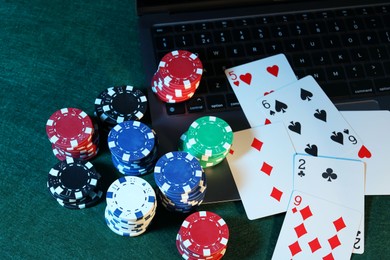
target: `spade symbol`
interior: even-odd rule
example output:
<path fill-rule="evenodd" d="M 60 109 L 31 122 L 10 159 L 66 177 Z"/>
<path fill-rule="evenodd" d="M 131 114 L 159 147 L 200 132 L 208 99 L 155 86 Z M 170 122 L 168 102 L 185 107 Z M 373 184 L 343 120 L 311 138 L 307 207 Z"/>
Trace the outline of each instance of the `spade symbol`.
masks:
<path fill-rule="evenodd" d="M 311 92 L 304 89 L 301 89 L 301 93 L 300 95 L 302 100 L 312 101 L 311 100 L 311 99 L 313 96 L 313 94 Z"/>
<path fill-rule="evenodd" d="M 308 153 L 308 154 L 313 156 L 317 156 L 318 152 L 318 149 L 316 145 L 313 145 L 307 144 L 307 148 L 305 148 L 305 152 Z"/>
<path fill-rule="evenodd" d="M 295 122 L 291 121 L 289 127 L 288 125 L 289 130 L 290 130 L 296 133 L 301 134 L 301 126 L 300 122 Z"/>
<path fill-rule="evenodd" d="M 287 108 L 289 107 L 284 103 L 277 100 L 275 102 L 275 108 L 276 112 L 281 112 L 285 113 Z"/>
<path fill-rule="evenodd" d="M 327 115 L 325 110 L 321 110 L 317 109 L 316 112 L 315 114 L 314 112 L 314 117 L 316 117 L 316 118 L 325 122 L 326 122 L 326 117 Z"/>
<path fill-rule="evenodd" d="M 330 181 L 337 179 L 337 174 L 333 172 L 333 169 L 329 168 L 327 168 L 325 172 L 322 173 L 322 176 L 323 178 L 328 180 L 328 182 L 332 182 Z"/>
<path fill-rule="evenodd" d="M 346 128 L 343 132 L 348 135 L 349 135 L 349 130 L 347 129 Z"/>
<path fill-rule="evenodd" d="M 337 132 L 337 134 L 334 130 L 333 132 L 333 135 L 331 137 L 332 140 L 343 145 L 343 134 L 341 132 Z"/>

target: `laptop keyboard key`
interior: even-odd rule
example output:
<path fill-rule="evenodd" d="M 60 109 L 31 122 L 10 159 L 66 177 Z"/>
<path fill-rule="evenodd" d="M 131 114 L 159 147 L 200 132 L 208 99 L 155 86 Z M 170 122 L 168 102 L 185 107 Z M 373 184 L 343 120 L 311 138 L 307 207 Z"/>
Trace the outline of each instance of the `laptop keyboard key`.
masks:
<path fill-rule="evenodd" d="M 211 93 L 222 92 L 226 92 L 228 89 L 227 85 L 228 83 L 225 77 L 214 77 L 212 78 L 208 78 L 207 81 L 208 88 Z"/>
<path fill-rule="evenodd" d="M 335 81 L 340 80 L 344 80 L 345 78 L 345 72 L 342 66 L 336 66 L 332 67 L 328 67 L 326 68 L 327 76 L 328 80 L 333 80 Z"/>
<path fill-rule="evenodd" d="M 383 76 L 384 74 L 384 70 L 381 63 L 371 63 L 369 64 L 365 64 L 365 67 L 367 75 L 370 76 L 374 77 L 377 76 Z"/>
<path fill-rule="evenodd" d="M 213 41 L 212 34 L 209 32 L 201 32 L 203 33 L 198 33 L 194 34 L 195 42 L 198 45 L 209 45 L 213 43 Z"/>
<path fill-rule="evenodd" d="M 175 42 L 177 47 L 181 48 L 192 47 L 193 45 L 193 38 L 191 34 L 182 34 L 184 35 L 179 35 L 175 37 Z"/>
<path fill-rule="evenodd" d="M 358 80 L 360 81 L 356 81 L 350 82 L 351 89 L 353 94 L 360 94 L 358 95 L 365 94 L 373 94 L 374 92 L 373 84 L 371 80 Z"/>
<path fill-rule="evenodd" d="M 166 110 L 168 115 L 173 115 L 184 114 L 186 112 L 185 109 L 185 104 L 183 103 L 166 103 Z"/>
<path fill-rule="evenodd" d="M 240 107 L 239 101 L 238 100 L 234 93 L 230 93 L 226 95 L 227 105 L 228 108 L 236 108 Z"/>
<path fill-rule="evenodd" d="M 214 38 L 216 42 L 221 44 L 230 43 L 232 41 L 232 37 L 230 33 L 230 31 L 218 31 L 214 33 Z"/>
<path fill-rule="evenodd" d="M 190 113 L 197 113 L 202 112 L 206 110 L 205 104 L 204 97 L 198 96 L 200 97 L 194 97 L 187 101 L 186 103 L 187 107 L 187 111 Z"/>
<path fill-rule="evenodd" d="M 156 49 L 159 51 L 166 50 L 171 50 L 174 46 L 174 41 L 172 36 L 162 36 L 160 37 L 156 37 L 155 41 L 156 45 Z"/>
<path fill-rule="evenodd" d="M 211 95 L 206 97 L 207 108 L 210 110 L 216 110 L 225 109 L 226 107 L 226 103 L 224 95 Z"/>

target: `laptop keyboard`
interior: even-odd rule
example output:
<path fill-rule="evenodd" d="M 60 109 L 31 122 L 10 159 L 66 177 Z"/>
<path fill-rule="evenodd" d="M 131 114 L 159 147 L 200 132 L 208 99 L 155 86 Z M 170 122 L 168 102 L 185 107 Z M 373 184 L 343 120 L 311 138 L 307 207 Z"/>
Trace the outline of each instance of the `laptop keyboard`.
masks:
<path fill-rule="evenodd" d="M 168 52 L 177 49 L 184 49 L 197 54 L 203 63 L 204 71 L 201 82 L 194 97 L 188 101 L 174 104 L 166 104 L 167 113 L 171 115 L 178 114 L 239 109 L 239 103 L 224 74 L 224 69 L 280 53 L 285 54 L 299 79 L 307 75 L 312 75 L 331 99 L 336 100 L 341 98 L 352 97 L 362 98 L 377 95 L 390 95 L 390 4 L 385 4 L 380 6 L 370 7 L 358 7 L 316 12 L 307 12 L 267 16 L 255 16 L 230 19 L 157 26 L 153 28 L 153 33 L 157 62 Z"/>

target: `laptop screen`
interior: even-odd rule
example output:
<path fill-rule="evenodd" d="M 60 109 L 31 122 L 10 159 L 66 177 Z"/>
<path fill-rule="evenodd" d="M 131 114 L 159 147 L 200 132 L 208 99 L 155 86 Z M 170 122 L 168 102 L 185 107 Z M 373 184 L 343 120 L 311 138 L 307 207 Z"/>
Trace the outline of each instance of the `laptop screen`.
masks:
<path fill-rule="evenodd" d="M 269 4 L 275 2 L 287 2 L 298 1 L 296 0 L 166 0 L 162 1 L 150 0 L 137 0 L 137 11 L 139 15 L 151 13 L 162 12 L 177 12 L 184 11 L 207 10 L 224 7 L 228 8 L 240 6 L 248 6 L 258 4 Z"/>

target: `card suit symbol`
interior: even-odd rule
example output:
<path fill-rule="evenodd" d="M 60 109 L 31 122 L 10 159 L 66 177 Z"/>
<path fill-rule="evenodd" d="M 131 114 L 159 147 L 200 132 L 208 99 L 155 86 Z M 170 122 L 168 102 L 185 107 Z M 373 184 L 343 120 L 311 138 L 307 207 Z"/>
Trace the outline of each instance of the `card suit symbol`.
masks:
<path fill-rule="evenodd" d="M 285 113 L 287 108 L 288 108 L 287 104 L 284 103 L 280 101 L 276 100 L 275 101 L 275 108 L 276 112 L 280 112 Z"/>
<path fill-rule="evenodd" d="M 267 117 L 264 123 L 266 125 L 271 124 L 271 122 Z"/>
<path fill-rule="evenodd" d="M 297 254 L 303 250 L 301 248 L 298 241 L 297 241 L 293 243 L 288 246 L 292 256 L 296 255 Z"/>
<path fill-rule="evenodd" d="M 274 66 L 270 66 L 266 68 L 267 72 L 276 77 L 278 76 L 279 68 L 277 65 L 272 65 Z"/>
<path fill-rule="evenodd" d="M 326 120 L 327 114 L 325 110 L 319 110 L 318 108 L 314 114 L 314 118 L 315 116 L 316 118 L 325 122 L 326 122 L 327 118 Z"/>
<path fill-rule="evenodd" d="M 264 97 L 265 96 L 274 92 L 274 90 L 270 90 L 272 91 L 266 92 L 264 93 Z"/>
<path fill-rule="evenodd" d="M 339 218 L 334 221 L 333 222 L 335 228 L 337 232 L 338 232 L 344 228 L 346 227 L 346 225 L 343 219 L 343 217 L 341 217 Z"/>
<path fill-rule="evenodd" d="M 330 181 L 337 179 L 337 174 L 333 172 L 333 169 L 329 168 L 327 168 L 325 172 L 322 173 L 322 176 L 323 178 L 328 180 L 328 182 L 332 182 Z"/>
<path fill-rule="evenodd" d="M 295 227 L 294 228 L 296 234 L 298 238 L 299 238 L 304 235 L 307 234 L 307 231 L 304 223 L 301 223 L 301 224 Z"/>
<path fill-rule="evenodd" d="M 247 74 L 243 74 L 239 76 L 240 80 L 241 80 L 245 83 L 249 85 L 250 85 L 252 77 L 253 76 L 249 73 L 245 73 Z"/>
<path fill-rule="evenodd" d="M 305 220 L 310 217 L 314 215 L 313 214 L 311 210 L 309 205 L 300 210 L 300 214 L 301 214 L 303 220 Z"/>
<path fill-rule="evenodd" d="M 312 101 L 311 100 L 311 99 L 313 96 L 313 94 L 311 92 L 304 89 L 301 89 L 301 93 L 300 96 L 302 100 Z"/>
<path fill-rule="evenodd" d="M 318 149 L 316 145 L 313 145 L 307 144 L 307 148 L 305 148 L 305 152 L 310 155 L 315 156 L 319 155 L 318 154 Z"/>
<path fill-rule="evenodd" d="M 298 172 L 298 176 L 303 177 L 305 176 L 305 173 L 301 170 L 302 171 Z"/>
<path fill-rule="evenodd" d="M 339 239 L 337 234 L 332 237 L 328 239 L 329 244 L 332 250 L 333 250 L 337 247 L 341 245 L 341 243 Z"/>
<path fill-rule="evenodd" d="M 238 87 L 240 83 L 239 81 L 235 81 L 232 83 Z"/>
<path fill-rule="evenodd" d="M 264 161 L 260 170 L 261 171 L 268 175 L 269 176 L 270 176 L 273 168 L 273 166 L 265 162 Z"/>
<path fill-rule="evenodd" d="M 229 152 L 229 154 L 233 155 L 234 154 L 234 150 L 232 149 L 230 149 Z"/>
<path fill-rule="evenodd" d="M 312 240 L 313 241 L 308 242 L 310 248 L 312 253 L 313 253 L 318 250 L 321 249 L 321 245 L 318 239 L 319 238 L 316 238 Z"/>
<path fill-rule="evenodd" d="M 337 134 L 334 130 L 332 133 L 334 134 L 331 136 L 331 140 L 332 140 L 342 145 L 343 145 L 343 134 L 341 132 L 337 132 Z"/>
<path fill-rule="evenodd" d="M 275 115 L 275 111 L 271 110 L 270 113 L 271 116 Z"/>
<path fill-rule="evenodd" d="M 347 129 L 346 128 L 343 132 L 348 135 L 349 135 L 349 130 Z"/>
<path fill-rule="evenodd" d="M 263 142 L 256 138 L 254 138 L 251 144 L 252 147 L 259 151 L 261 151 L 262 145 L 263 147 Z"/>
<path fill-rule="evenodd" d="M 362 146 L 359 151 L 358 154 L 359 158 L 371 158 L 372 155 L 370 151 L 363 145 Z"/>
<path fill-rule="evenodd" d="M 281 198 L 283 194 L 283 192 L 275 187 L 274 186 L 271 192 L 270 196 L 280 202 Z"/>
<path fill-rule="evenodd" d="M 334 257 L 331 251 L 330 253 L 322 258 L 324 260 L 334 260 Z"/>
<path fill-rule="evenodd" d="M 289 127 L 288 125 L 288 129 L 298 134 L 301 134 L 301 126 L 300 122 L 295 122 L 291 121 Z"/>

